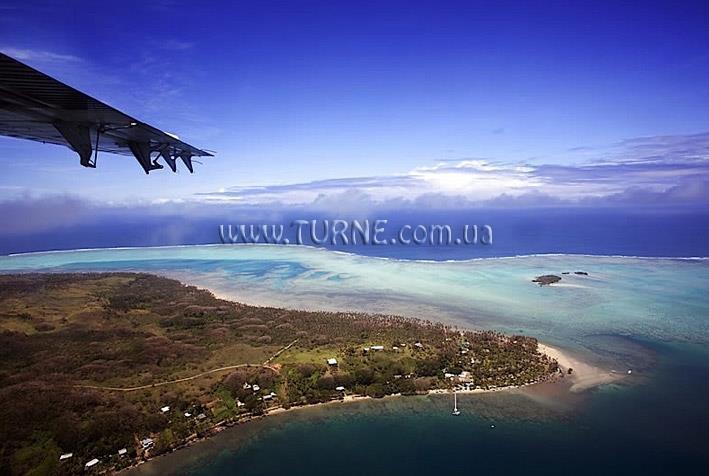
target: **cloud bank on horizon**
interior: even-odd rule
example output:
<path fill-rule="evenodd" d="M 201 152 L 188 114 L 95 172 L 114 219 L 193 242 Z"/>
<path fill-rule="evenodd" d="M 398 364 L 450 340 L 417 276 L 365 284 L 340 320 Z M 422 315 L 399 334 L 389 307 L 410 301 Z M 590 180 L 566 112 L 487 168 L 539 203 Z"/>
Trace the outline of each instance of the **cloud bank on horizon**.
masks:
<path fill-rule="evenodd" d="M 508 163 L 478 158 L 439 162 L 431 166 L 422 166 L 402 174 L 328 179 L 301 183 L 255 186 L 235 186 L 194 195 L 196 200 L 213 203 L 229 203 L 234 205 L 284 207 L 295 206 L 322 209 L 358 209 L 364 206 L 394 208 L 420 207 L 433 208 L 574 206 L 681 206 L 700 207 L 709 203 L 709 132 L 694 134 L 645 137 L 626 140 L 607 148 L 578 148 L 570 152 L 599 158 L 575 164 Z"/>
<path fill-rule="evenodd" d="M 16 186 L 0 188 L 10 198 L 0 201 L 0 210 L 5 217 L 5 230 L 15 232 L 27 228 L 26 216 L 48 217 L 41 220 L 43 229 L 56 218 L 64 223 L 87 219 L 95 214 L 152 215 L 183 214 L 187 216 L 213 216 L 231 212 L 246 213 L 254 219 L 264 218 L 268 213 L 292 210 L 309 210 L 325 213 L 365 213 L 376 210 L 499 208 L 580 207 L 653 208 L 705 208 L 709 202 L 709 131 L 697 134 L 656 136 L 628 139 L 608 147 L 578 147 L 568 153 L 578 160 L 574 163 L 512 163 L 480 158 L 440 161 L 430 166 L 420 166 L 401 174 L 344 177 L 285 184 L 239 185 L 185 195 L 179 198 L 127 198 L 123 200 L 108 200 L 80 195 L 71 192 L 39 193 Z"/>

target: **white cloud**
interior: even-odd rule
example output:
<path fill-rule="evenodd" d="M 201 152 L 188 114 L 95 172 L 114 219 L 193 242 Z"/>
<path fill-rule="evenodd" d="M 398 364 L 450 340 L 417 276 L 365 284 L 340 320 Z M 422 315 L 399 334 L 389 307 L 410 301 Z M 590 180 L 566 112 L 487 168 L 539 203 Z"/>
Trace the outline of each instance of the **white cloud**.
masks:
<path fill-rule="evenodd" d="M 447 203 L 454 208 L 480 205 L 503 206 L 538 206 L 542 204 L 569 204 L 580 205 L 629 203 L 634 200 L 641 206 L 651 202 L 656 206 L 665 198 L 672 204 L 683 203 L 705 204 L 709 178 L 709 133 L 691 135 L 650 137 L 627 140 L 613 146 L 611 151 L 603 150 L 603 159 L 572 165 L 517 163 L 506 163 L 483 159 L 464 159 L 456 162 L 442 161 L 430 166 L 418 167 L 405 174 L 333 179 L 283 185 L 245 186 L 230 187 L 197 196 L 200 200 L 229 202 L 256 205 L 324 206 L 329 203 L 336 207 L 345 206 L 347 195 L 356 197 L 361 205 L 365 200 L 372 206 L 400 205 L 425 206 Z M 585 154 L 594 149 L 584 148 Z M 680 193 L 685 189 L 693 193 Z"/>
<path fill-rule="evenodd" d="M 18 60 L 28 62 L 36 62 L 40 63 L 45 62 L 70 62 L 74 63 L 83 61 L 79 57 L 68 54 L 64 54 L 43 50 L 9 47 L 11 46 L 0 46 L 0 51 Z"/>

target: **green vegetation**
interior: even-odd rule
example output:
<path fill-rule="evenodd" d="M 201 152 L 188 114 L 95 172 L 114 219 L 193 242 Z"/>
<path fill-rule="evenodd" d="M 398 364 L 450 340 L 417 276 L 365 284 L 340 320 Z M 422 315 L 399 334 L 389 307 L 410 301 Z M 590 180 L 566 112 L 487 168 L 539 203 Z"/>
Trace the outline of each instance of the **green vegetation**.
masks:
<path fill-rule="evenodd" d="M 331 401 L 350 395 L 380 397 L 390 394 L 410 394 L 462 384 L 469 388 L 490 388 L 531 383 L 545 379 L 558 369 L 555 362 L 538 353 L 536 339 L 521 336 L 507 337 L 496 333 L 461 331 L 442 324 L 399 317 L 349 313 L 308 312 L 250 306 L 217 299 L 210 292 L 153 275 L 128 273 L 0 275 L 0 454 L 0 467 L 12 474 L 84 474 L 84 464 L 93 458 L 101 460 L 91 471 L 120 468 L 210 434 L 216 426 L 239 422 L 277 408 Z M 152 437 L 153 444 L 144 449 L 141 440 Z M 59 461 L 63 453 L 73 453 L 73 457 Z M 168 382 L 205 374 L 173 384 Z M 327 359 L 337 359 L 337 364 L 327 364 Z"/>
<path fill-rule="evenodd" d="M 550 285 L 559 282 L 562 278 L 559 276 L 549 274 L 551 275 L 543 275 L 539 276 L 532 280 L 532 282 L 537 283 L 541 286 Z"/>

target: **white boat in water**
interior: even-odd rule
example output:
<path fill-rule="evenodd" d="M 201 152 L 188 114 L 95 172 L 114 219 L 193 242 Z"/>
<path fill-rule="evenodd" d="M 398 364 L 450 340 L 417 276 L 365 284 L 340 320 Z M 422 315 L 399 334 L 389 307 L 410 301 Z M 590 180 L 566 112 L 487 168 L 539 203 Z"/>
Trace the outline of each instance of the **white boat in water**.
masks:
<path fill-rule="evenodd" d="M 456 416 L 460 415 L 461 412 L 458 410 L 457 405 L 457 394 L 458 393 L 454 392 L 454 408 L 452 414 L 452 415 Z"/>

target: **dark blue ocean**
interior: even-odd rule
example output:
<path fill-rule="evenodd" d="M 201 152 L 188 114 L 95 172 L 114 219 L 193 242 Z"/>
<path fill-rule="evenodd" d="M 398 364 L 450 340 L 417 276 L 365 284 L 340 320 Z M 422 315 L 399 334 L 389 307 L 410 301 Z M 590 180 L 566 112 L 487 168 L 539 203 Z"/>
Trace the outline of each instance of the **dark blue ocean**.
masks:
<path fill-rule="evenodd" d="M 296 228 L 291 226 L 294 220 L 317 220 L 320 227 L 324 220 L 364 221 L 387 220 L 384 236 L 389 241 L 403 225 L 450 225 L 454 238 L 461 236 L 464 225 L 489 225 L 493 231 L 493 243 L 489 245 L 457 245 L 453 242 L 448 246 L 412 245 L 333 245 L 330 240 L 321 245 L 314 244 L 305 233 L 305 243 L 365 255 L 412 259 L 447 260 L 552 253 L 666 257 L 686 257 L 709 256 L 709 210 L 651 210 L 585 209 L 530 209 L 526 210 L 482 209 L 462 211 L 410 210 L 380 211 L 365 215 L 327 214 L 305 210 L 297 212 L 279 212 L 274 210 L 229 211 L 196 218 L 183 214 L 168 215 L 132 214 L 127 212 L 98 213 L 75 223 L 44 229 L 40 224 L 37 232 L 11 233 L 0 228 L 0 254 L 66 249 L 220 243 L 219 225 L 282 224 L 288 237 L 294 242 Z"/>

